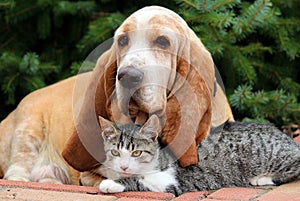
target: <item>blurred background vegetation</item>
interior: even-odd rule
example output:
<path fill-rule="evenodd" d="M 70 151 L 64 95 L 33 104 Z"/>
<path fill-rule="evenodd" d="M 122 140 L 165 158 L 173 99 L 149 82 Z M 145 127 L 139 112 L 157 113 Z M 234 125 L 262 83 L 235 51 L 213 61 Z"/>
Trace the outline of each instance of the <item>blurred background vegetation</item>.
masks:
<path fill-rule="evenodd" d="M 280 126 L 295 123 L 299 125 L 300 117 L 300 84 L 300 61 L 299 57 L 300 49 L 300 0 L 186 0 L 166 1 L 152 0 L 148 1 L 130 0 L 91 0 L 87 1 L 61 0 L 0 0 L 0 120 L 16 107 L 19 101 L 27 94 L 32 91 L 73 75 L 77 73 L 81 63 L 92 50 L 102 42 L 113 36 L 114 31 L 128 15 L 140 8 L 149 5 L 160 5 L 173 10 L 182 16 L 196 33 L 211 53 L 223 79 L 228 97 L 236 119 L 249 121 L 272 122 Z"/>

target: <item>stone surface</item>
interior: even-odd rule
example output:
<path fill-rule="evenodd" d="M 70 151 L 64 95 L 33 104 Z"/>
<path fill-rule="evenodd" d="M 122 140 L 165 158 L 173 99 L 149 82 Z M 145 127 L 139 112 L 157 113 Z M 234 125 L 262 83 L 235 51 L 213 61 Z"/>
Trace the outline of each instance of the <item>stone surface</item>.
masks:
<path fill-rule="evenodd" d="M 298 180 L 298 181 L 282 185 L 275 189 L 263 195 L 256 199 L 256 201 L 300 201 L 300 180 Z"/>
<path fill-rule="evenodd" d="M 266 190 L 261 189 L 247 188 L 223 188 L 209 195 L 208 198 L 210 198 L 220 200 L 237 200 L 246 201 L 252 199 L 261 194 Z"/>
<path fill-rule="evenodd" d="M 44 190 L 30 189 L 26 188 L 14 187 L 1 187 L 0 190 L 0 200 L 20 200 L 25 201 L 23 200 L 38 201 L 46 200 L 48 201 L 52 200 L 59 201 L 78 201 L 82 200 L 95 201 L 114 201 L 118 199 L 117 197 L 97 194 L 94 195 L 81 193 L 65 192 L 60 191 Z"/>

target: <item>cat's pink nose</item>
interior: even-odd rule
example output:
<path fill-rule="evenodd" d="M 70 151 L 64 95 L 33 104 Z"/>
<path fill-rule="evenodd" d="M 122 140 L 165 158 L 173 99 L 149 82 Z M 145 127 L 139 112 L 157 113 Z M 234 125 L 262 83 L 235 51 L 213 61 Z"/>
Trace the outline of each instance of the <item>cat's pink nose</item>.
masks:
<path fill-rule="evenodd" d="M 120 167 L 123 171 L 127 171 L 125 170 L 128 169 L 128 166 L 122 166 L 124 165 L 120 166 Z"/>

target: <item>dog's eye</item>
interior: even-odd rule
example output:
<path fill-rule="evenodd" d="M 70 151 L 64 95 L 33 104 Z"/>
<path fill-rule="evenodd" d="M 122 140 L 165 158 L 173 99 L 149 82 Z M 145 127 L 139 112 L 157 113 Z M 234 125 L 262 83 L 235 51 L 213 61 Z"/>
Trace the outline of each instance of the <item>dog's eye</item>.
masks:
<path fill-rule="evenodd" d="M 159 46 L 160 48 L 165 49 L 169 46 L 170 46 L 170 42 L 167 38 L 163 36 L 159 36 L 155 41 L 155 44 Z"/>
<path fill-rule="evenodd" d="M 118 40 L 118 43 L 120 47 L 124 47 L 128 45 L 128 41 L 129 41 L 128 37 L 125 35 L 121 36 Z"/>

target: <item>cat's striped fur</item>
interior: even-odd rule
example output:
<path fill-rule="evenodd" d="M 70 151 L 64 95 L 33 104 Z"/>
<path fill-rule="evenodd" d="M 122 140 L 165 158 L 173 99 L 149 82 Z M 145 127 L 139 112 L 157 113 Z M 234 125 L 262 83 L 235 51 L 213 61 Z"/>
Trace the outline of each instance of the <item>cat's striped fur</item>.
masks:
<path fill-rule="evenodd" d="M 265 185 L 277 185 L 295 180 L 300 177 L 300 145 L 279 130 L 274 126 L 270 124 L 246 123 L 227 123 L 223 126 L 212 130 L 210 135 L 200 143 L 198 149 L 199 157 L 199 161 L 198 165 L 193 165 L 186 168 L 181 168 L 167 148 L 158 149 L 159 145 L 156 136 L 155 128 L 158 124 L 155 121 L 156 117 L 151 117 L 143 127 L 136 125 L 116 125 L 110 130 L 105 128 L 103 133 L 107 158 L 106 162 L 101 166 L 101 173 L 108 178 L 101 183 L 99 187 L 102 192 L 145 191 L 171 192 L 177 195 L 187 192 L 203 190 L 216 189 L 223 187 L 236 186 Z M 136 150 L 146 150 L 138 157 L 131 157 L 128 155 L 122 159 L 124 153 L 129 150 L 129 154 Z M 110 152 L 113 148 L 121 152 L 119 156 L 112 156 Z M 120 168 L 124 163 L 127 168 L 126 170 Z"/>

